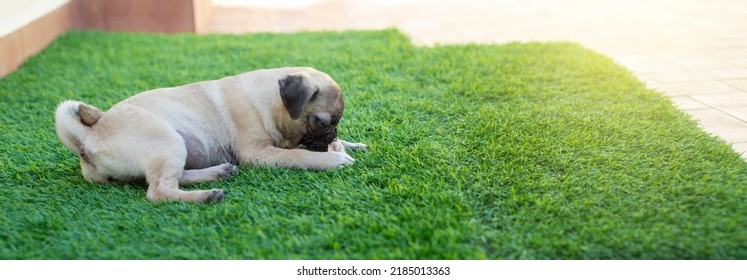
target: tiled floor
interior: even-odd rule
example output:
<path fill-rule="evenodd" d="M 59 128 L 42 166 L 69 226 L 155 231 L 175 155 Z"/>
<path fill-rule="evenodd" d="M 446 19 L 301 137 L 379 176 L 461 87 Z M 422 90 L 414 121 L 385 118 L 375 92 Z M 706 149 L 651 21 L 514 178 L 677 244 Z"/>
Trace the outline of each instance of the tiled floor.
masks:
<path fill-rule="evenodd" d="M 308 30 L 377 29 L 395 27 L 408 34 L 416 44 L 429 45 L 441 43 L 533 41 L 562 40 L 574 41 L 607 55 L 629 68 L 652 88 L 660 90 L 672 98 L 679 107 L 699 120 L 704 129 L 726 140 L 743 158 L 747 159 L 747 1 L 743 0 L 562 0 L 276 0 L 212 0 L 215 4 L 232 6 L 215 9 L 214 16 L 205 28 L 205 32 L 227 32 L 238 33 L 262 31 L 285 32 Z"/>

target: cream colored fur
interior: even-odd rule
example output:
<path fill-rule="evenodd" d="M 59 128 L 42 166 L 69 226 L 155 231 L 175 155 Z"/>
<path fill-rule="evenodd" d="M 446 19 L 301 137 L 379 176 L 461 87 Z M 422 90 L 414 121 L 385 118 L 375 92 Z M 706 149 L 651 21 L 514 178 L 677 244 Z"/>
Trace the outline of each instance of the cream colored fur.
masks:
<path fill-rule="evenodd" d="M 347 154 L 346 150 L 367 148 L 364 144 L 350 143 L 337 139 L 330 144 L 328 152 L 314 152 L 299 148 L 299 141 L 312 125 L 308 121 L 316 117 L 342 116 L 344 105 L 339 87 L 328 75 L 310 68 L 280 68 L 254 71 L 217 80 L 201 82 L 178 87 L 157 89 L 138 94 L 114 105 L 106 113 L 79 101 L 64 101 L 57 107 L 55 119 L 58 137 L 65 147 L 79 155 L 83 174 L 86 180 L 93 182 L 145 180 L 149 183 L 147 197 L 150 201 L 179 200 L 198 202 L 212 202 L 221 200 L 226 193 L 222 190 L 182 191 L 179 185 L 215 180 L 228 177 L 238 169 L 232 163 L 318 170 L 342 167 L 353 163 L 354 159 Z M 305 102 L 301 117 L 292 119 L 279 93 L 279 81 L 291 75 L 303 80 L 303 90 L 317 90 L 312 101 Z M 185 166 L 194 168 L 185 171 Z"/>

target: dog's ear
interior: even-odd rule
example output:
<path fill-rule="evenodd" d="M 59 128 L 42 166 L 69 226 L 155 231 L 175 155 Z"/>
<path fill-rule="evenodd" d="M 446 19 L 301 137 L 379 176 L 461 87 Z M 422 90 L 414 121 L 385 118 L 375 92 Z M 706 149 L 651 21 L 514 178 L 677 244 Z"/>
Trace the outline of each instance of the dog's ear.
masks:
<path fill-rule="evenodd" d="M 292 74 L 278 80 L 279 90 L 283 103 L 293 120 L 300 118 L 303 111 L 304 107 L 313 97 L 319 90 L 318 86 L 313 85 L 308 75 L 303 73 Z"/>
<path fill-rule="evenodd" d="M 87 126 L 91 126 L 97 122 L 103 115 L 103 112 L 96 108 L 91 106 L 86 105 L 81 103 L 79 106 L 79 115 L 82 123 Z"/>

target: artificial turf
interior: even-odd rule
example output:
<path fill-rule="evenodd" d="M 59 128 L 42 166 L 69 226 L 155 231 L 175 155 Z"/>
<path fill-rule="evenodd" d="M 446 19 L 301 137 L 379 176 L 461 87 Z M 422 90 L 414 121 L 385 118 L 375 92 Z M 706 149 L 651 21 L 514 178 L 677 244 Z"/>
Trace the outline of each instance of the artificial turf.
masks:
<path fill-rule="evenodd" d="M 647 89 L 625 69 L 603 56 L 571 43 L 516 43 L 501 45 L 452 45 L 418 48 L 396 30 L 362 32 L 232 35 L 153 35 L 70 31 L 14 73 L 0 80 L 0 257 L 4 259 L 668 259 L 747 259 L 747 164 L 722 141 L 709 135 L 661 94 Z M 90 184 L 82 178 L 77 157 L 59 144 L 53 129 L 53 109 L 64 99 L 78 99 L 104 109 L 129 96 L 146 90 L 223 77 L 256 69 L 284 66 L 311 66 L 330 74 L 345 92 L 346 109 L 340 125 L 340 138 L 367 143 L 371 151 L 351 154 L 358 160 L 352 167 L 324 172 L 245 167 L 230 181 L 200 184 L 188 189 L 225 188 L 229 194 L 220 204 L 150 203 L 145 199 L 145 185 Z"/>

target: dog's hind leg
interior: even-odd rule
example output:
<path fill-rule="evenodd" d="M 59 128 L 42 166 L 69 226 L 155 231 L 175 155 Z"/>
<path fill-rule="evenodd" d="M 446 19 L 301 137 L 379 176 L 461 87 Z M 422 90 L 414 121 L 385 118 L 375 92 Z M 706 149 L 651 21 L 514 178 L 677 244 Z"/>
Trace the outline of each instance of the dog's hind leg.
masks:
<path fill-rule="evenodd" d="M 179 184 L 185 176 L 184 167 L 186 159 L 186 148 L 175 146 L 163 147 L 161 156 L 151 157 L 147 163 L 146 180 L 149 185 L 146 198 L 150 201 L 157 202 L 165 200 L 178 201 L 186 201 L 200 203 L 208 203 L 217 202 L 223 199 L 225 195 L 225 191 L 221 189 L 186 191 L 179 189 Z M 194 172 L 187 172 L 187 179 L 196 179 Z"/>
<path fill-rule="evenodd" d="M 195 183 L 213 181 L 225 179 L 230 179 L 231 175 L 238 172 L 238 168 L 234 165 L 229 163 L 219 165 L 210 167 L 202 169 L 184 170 L 178 182 L 180 186 L 183 186 Z"/>

